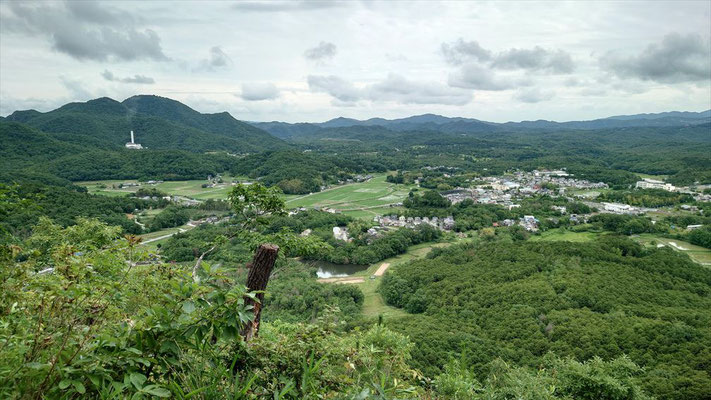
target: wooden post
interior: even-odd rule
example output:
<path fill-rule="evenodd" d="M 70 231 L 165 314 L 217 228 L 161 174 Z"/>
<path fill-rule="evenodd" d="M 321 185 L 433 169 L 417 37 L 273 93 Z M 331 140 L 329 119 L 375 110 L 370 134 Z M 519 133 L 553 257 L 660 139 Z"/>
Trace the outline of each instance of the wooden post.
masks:
<path fill-rule="evenodd" d="M 279 247 L 274 244 L 262 244 L 256 251 L 248 274 L 247 283 L 248 291 L 263 291 L 267 288 L 268 281 L 278 255 Z M 245 304 L 254 306 L 253 310 L 254 314 L 254 320 L 247 323 L 242 333 L 246 343 L 252 338 L 258 335 L 262 304 L 264 297 L 264 293 L 258 293 L 256 296 L 259 302 L 255 302 L 251 298 L 247 298 Z"/>

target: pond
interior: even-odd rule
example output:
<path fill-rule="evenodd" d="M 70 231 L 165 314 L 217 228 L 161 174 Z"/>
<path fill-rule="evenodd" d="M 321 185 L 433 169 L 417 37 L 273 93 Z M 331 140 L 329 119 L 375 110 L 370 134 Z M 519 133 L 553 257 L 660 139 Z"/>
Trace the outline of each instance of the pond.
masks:
<path fill-rule="evenodd" d="M 329 278 L 344 277 L 349 276 L 357 272 L 363 271 L 367 269 L 369 265 L 335 264 L 321 261 L 312 263 L 317 269 L 317 274 L 318 278 Z"/>

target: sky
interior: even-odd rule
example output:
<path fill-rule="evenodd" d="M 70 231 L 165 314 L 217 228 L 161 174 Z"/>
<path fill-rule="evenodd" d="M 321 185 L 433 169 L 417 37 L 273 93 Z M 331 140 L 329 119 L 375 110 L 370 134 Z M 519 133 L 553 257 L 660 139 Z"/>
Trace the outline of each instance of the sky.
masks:
<path fill-rule="evenodd" d="M 155 94 L 180 101 L 201 112 L 229 112 L 238 119 L 252 121 L 320 122 L 340 116 L 361 119 L 376 117 L 393 118 L 429 113 L 499 122 L 543 119 L 560 121 L 592 119 L 616 115 L 673 111 L 703 111 L 711 108 L 711 1 L 481 2 L 389 1 L 241 1 L 237 2 L 91 1 L 0 1 L 0 116 L 24 109 L 48 111 L 67 103 L 106 96 L 120 101 L 136 94 Z"/>

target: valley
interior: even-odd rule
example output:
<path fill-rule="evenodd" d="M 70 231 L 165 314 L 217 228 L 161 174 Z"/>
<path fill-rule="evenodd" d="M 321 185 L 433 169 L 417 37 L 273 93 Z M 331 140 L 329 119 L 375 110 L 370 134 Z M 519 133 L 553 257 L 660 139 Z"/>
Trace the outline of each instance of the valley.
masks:
<path fill-rule="evenodd" d="M 627 363 L 631 375 L 605 375 L 609 379 L 664 398 L 703 398 L 710 379 L 702 368 L 711 339 L 705 330 L 711 281 L 711 176 L 709 128 L 703 113 L 693 125 L 688 114 L 683 125 L 647 124 L 646 119 L 626 119 L 622 127 L 572 129 L 570 123 L 545 132 L 522 125 L 482 125 L 470 131 L 471 120 L 454 129 L 451 120 L 431 117 L 383 125 L 338 121 L 342 126 L 277 126 L 292 133 L 246 148 L 228 144 L 235 131 L 251 135 L 270 135 L 256 124 L 248 128 L 226 116 L 199 113 L 171 100 L 141 96 L 120 102 L 104 99 L 74 104 L 40 115 L 19 112 L 0 122 L 4 167 L 0 189 L 3 247 L 8 265 L 43 291 L 57 290 L 43 284 L 59 278 L 82 286 L 89 305 L 111 308 L 112 317 L 143 309 L 142 324 L 163 318 L 160 326 L 196 332 L 187 342 L 171 328 L 161 332 L 146 327 L 161 343 L 157 354 L 169 355 L 173 344 L 194 355 L 193 340 L 212 347 L 199 330 L 219 331 L 218 344 L 242 346 L 238 328 L 251 323 L 252 310 L 236 304 L 237 316 L 211 319 L 206 329 L 203 317 L 226 311 L 214 299 L 237 299 L 253 267 L 255 251 L 268 244 L 279 248 L 262 303 L 263 336 L 250 343 L 275 351 L 274 346 L 296 346 L 293 354 L 303 359 L 302 347 L 325 341 L 343 346 L 372 333 L 406 344 L 409 350 L 398 350 L 403 368 L 439 382 L 468 372 L 473 380 L 484 383 L 497 362 L 507 362 L 534 380 L 540 363 L 551 362 L 568 371 L 603 356 L 605 363 Z M 142 148 L 113 146 L 106 132 L 129 128 L 110 115 L 124 116 L 131 109 Z M 68 118 L 100 122 L 108 131 L 97 133 L 80 154 L 76 152 L 77 139 L 90 134 L 85 130 L 72 137 L 61 131 Z M 107 317 L 101 330 L 147 346 L 128 328 Z M 200 140 L 200 145 L 171 145 L 172 136 L 160 137 L 167 125 Z M 41 308 L 8 278 L 3 289 L 28 307 Z M 76 334 L 72 347 L 89 358 L 103 355 L 81 343 L 95 336 Z M 422 395 L 433 391 L 400 374 L 396 388 L 403 382 Z M 294 335 L 311 335 L 315 328 L 324 336 L 316 341 L 297 341 Z M 166 377 L 140 368 L 140 375 L 159 381 Z M 92 312 L 67 300 L 77 316 Z M 320 346 L 309 351 L 324 360 L 330 357 Z M 103 292 L 127 302 L 102 302 Z M 451 370 L 451 356 L 461 360 L 459 369 Z M 34 317 L 23 314 L 21 323 L 36 324 Z M 144 130 L 149 119 L 156 130 Z M 218 118 L 233 128 L 214 123 Z"/>

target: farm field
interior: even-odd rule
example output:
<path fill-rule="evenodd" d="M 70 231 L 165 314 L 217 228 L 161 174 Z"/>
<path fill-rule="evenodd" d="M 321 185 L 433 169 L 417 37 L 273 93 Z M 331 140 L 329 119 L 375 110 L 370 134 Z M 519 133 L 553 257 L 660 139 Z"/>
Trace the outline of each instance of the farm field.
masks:
<path fill-rule="evenodd" d="M 658 244 L 662 244 L 687 254 L 695 261 L 706 266 L 711 266 L 711 250 L 680 240 L 660 237 L 652 234 L 642 234 L 634 238 L 639 242 L 645 245 L 652 245 L 651 241 L 655 241 Z"/>
<path fill-rule="evenodd" d="M 139 182 L 136 180 L 105 180 L 97 181 L 77 182 L 77 185 L 86 186 L 90 194 L 98 194 L 110 196 L 121 196 L 136 192 L 140 187 L 155 188 L 168 194 L 187 197 L 200 200 L 215 199 L 226 199 L 228 193 L 231 188 L 231 181 L 236 180 L 242 181 L 247 179 L 243 177 L 237 178 L 226 176 L 222 178 L 226 181 L 211 188 L 202 188 L 201 186 L 209 181 L 205 180 L 167 181 L 153 185 L 143 184 L 139 187 L 134 186 L 125 188 L 118 188 L 118 184 L 135 183 Z"/>
<path fill-rule="evenodd" d="M 386 182 L 386 174 L 377 175 L 367 182 L 354 183 L 333 187 L 320 192 L 301 196 L 289 196 L 286 200 L 287 208 L 308 207 L 332 208 L 340 211 L 353 213 L 358 211 L 371 210 L 390 206 L 389 205 L 402 202 L 410 191 L 410 186 L 398 185 Z M 369 211 L 369 213 L 356 213 L 350 215 L 359 216 L 376 216 L 380 211 Z"/>
<path fill-rule="evenodd" d="M 597 237 L 599 233 L 591 232 L 574 232 L 566 230 L 558 229 L 552 229 L 537 235 L 532 235 L 530 238 L 531 241 L 559 241 L 582 242 L 590 241 Z"/>

